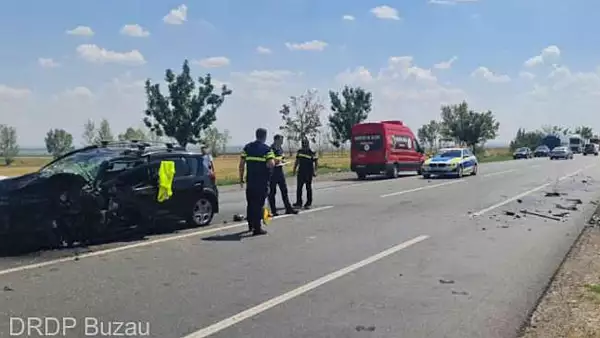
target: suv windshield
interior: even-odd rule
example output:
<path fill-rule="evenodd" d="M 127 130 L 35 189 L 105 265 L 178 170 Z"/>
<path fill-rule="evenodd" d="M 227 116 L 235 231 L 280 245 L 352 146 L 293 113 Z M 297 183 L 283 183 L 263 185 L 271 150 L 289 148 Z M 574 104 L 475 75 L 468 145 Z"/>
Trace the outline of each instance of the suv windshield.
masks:
<path fill-rule="evenodd" d="M 95 148 L 71 154 L 52 163 L 41 169 L 40 174 L 49 176 L 60 173 L 70 173 L 83 176 L 86 180 L 91 181 L 97 176 L 99 168 L 104 162 L 113 158 L 118 154 L 113 150 L 102 148 Z"/>
<path fill-rule="evenodd" d="M 519 148 L 515 151 L 518 152 L 527 152 L 528 150 L 528 148 Z"/>
<path fill-rule="evenodd" d="M 462 151 L 460 150 L 449 150 L 445 151 L 442 151 L 437 154 L 436 157 L 440 157 L 451 158 L 461 157 L 462 155 Z"/>
<path fill-rule="evenodd" d="M 594 144 L 593 144 L 589 143 L 591 144 L 586 144 L 585 147 L 585 149 L 592 149 L 594 148 Z"/>
<path fill-rule="evenodd" d="M 536 148 L 536 151 L 545 151 L 550 149 L 546 146 L 540 146 Z"/>

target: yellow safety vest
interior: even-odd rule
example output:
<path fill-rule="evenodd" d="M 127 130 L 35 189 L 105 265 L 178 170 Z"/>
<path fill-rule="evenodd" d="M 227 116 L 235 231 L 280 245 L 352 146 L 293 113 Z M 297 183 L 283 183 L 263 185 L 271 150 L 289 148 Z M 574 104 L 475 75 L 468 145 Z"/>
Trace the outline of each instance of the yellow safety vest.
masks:
<path fill-rule="evenodd" d="M 173 194 L 172 190 L 172 186 L 173 180 L 175 173 L 175 165 L 174 161 L 161 161 L 159 172 L 159 186 L 157 200 L 160 204 L 161 203 L 169 199 Z"/>

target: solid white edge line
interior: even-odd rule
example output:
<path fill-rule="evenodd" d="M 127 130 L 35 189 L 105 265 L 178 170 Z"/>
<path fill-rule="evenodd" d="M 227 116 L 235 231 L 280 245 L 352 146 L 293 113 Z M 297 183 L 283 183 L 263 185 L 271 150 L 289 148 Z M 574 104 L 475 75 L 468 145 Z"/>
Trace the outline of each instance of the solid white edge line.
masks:
<path fill-rule="evenodd" d="M 248 225 L 247 221 L 230 225 L 202 230 L 155 239 L 108 249 L 80 254 L 76 256 L 72 256 L 31 264 L 19 266 L 3 270 L 0 270 L 0 276 L 6 275 L 12 273 L 20 272 L 49 266 L 69 262 L 73 262 L 75 257 L 79 259 L 89 258 L 93 257 L 106 255 L 119 252 L 137 248 L 144 247 L 166 242 L 204 235 L 223 231 Z M 335 206 L 324 206 L 302 211 L 298 214 L 305 214 L 330 209 Z M 276 220 L 293 216 L 289 214 L 284 214 L 273 219 Z M 272 224 L 268 226 L 273 226 Z"/>
<path fill-rule="evenodd" d="M 524 192 L 515 196 L 514 196 L 496 204 L 490 206 L 486 208 L 471 214 L 470 217 L 477 217 L 497 208 L 512 202 L 516 200 L 538 191 L 547 187 L 556 182 L 549 182 L 542 185 Z M 592 167 L 596 166 L 596 164 L 592 164 L 594 165 L 589 165 L 572 173 L 566 175 L 559 178 L 557 181 L 562 181 L 569 178 L 574 176 Z"/>
<path fill-rule="evenodd" d="M 453 184 L 457 183 L 466 182 L 466 180 L 462 179 L 454 179 L 456 180 L 449 181 L 442 183 L 431 185 L 416 188 L 392 193 L 385 194 L 380 196 L 381 198 L 385 198 L 415 192 L 434 188 Z"/>
<path fill-rule="evenodd" d="M 386 250 L 353 264 L 319 278 L 290 291 L 232 316 L 209 326 L 184 336 L 184 338 L 204 338 L 221 331 L 238 323 L 268 310 L 276 306 L 299 296 L 327 283 L 332 281 L 393 254 L 429 238 L 429 235 L 422 235 L 399 244 Z"/>

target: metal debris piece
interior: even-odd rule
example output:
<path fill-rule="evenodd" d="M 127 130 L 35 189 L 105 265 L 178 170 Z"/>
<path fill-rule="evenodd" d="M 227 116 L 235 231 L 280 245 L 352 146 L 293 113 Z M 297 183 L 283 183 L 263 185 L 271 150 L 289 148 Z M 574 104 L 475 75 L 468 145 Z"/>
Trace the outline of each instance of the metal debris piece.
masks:
<path fill-rule="evenodd" d="M 530 215 L 537 216 L 542 218 L 549 219 L 553 220 L 558 221 L 561 219 L 556 217 L 546 215 L 544 214 L 533 212 L 531 212 L 525 209 L 523 209 L 519 211 L 521 212 L 521 213 Z"/>
<path fill-rule="evenodd" d="M 563 212 L 559 213 L 553 214 L 553 216 L 558 217 L 565 217 L 569 215 L 571 213 L 567 212 Z"/>
<path fill-rule="evenodd" d="M 488 229 L 484 227 L 482 228 L 480 229 L 484 231 L 485 231 Z"/>
<path fill-rule="evenodd" d="M 590 201 L 590 203 L 594 205 L 598 205 L 599 204 L 598 201 Z"/>
<path fill-rule="evenodd" d="M 566 210 L 576 211 L 578 210 L 576 206 L 577 205 L 568 206 L 564 206 L 560 204 L 556 204 L 555 207 L 559 209 Z"/>
<path fill-rule="evenodd" d="M 518 203 L 522 203 L 523 202 L 522 199 L 518 199 L 516 200 Z"/>
<path fill-rule="evenodd" d="M 509 228 L 509 226 L 507 225 L 503 225 L 499 226 L 499 228 Z"/>
<path fill-rule="evenodd" d="M 455 282 L 454 280 L 440 279 L 439 278 L 439 282 L 442 284 L 454 284 Z"/>
<path fill-rule="evenodd" d="M 14 289 L 12 289 L 12 288 L 8 286 L 4 286 L 3 289 L 3 291 L 7 292 L 14 291 Z"/>
<path fill-rule="evenodd" d="M 453 290 L 452 293 L 454 295 L 468 295 L 468 292 L 464 291 L 457 291 Z"/>
<path fill-rule="evenodd" d="M 565 200 L 568 200 L 566 201 L 572 202 L 579 205 L 579 204 L 583 204 L 583 201 L 580 199 L 574 199 L 570 198 Z"/>
<path fill-rule="evenodd" d="M 375 326 L 370 326 L 366 327 L 362 325 L 359 325 L 355 327 L 356 331 L 365 331 L 372 332 L 376 330 Z"/>
<path fill-rule="evenodd" d="M 558 197 L 562 195 L 558 192 L 546 192 L 545 195 L 545 197 Z"/>
<path fill-rule="evenodd" d="M 516 214 L 515 212 L 509 211 L 504 211 L 504 214 L 508 216 L 515 216 Z"/>

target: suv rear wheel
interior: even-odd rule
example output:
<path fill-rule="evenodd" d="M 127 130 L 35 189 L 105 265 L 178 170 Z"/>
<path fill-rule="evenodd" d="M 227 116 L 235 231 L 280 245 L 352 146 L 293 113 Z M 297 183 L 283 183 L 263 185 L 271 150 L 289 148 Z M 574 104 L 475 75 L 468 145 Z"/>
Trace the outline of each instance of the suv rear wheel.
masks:
<path fill-rule="evenodd" d="M 214 209 L 212 201 L 208 197 L 204 195 L 200 195 L 199 197 L 193 200 L 191 214 L 188 220 L 188 223 L 193 226 L 205 226 L 210 224 L 214 216 Z"/>

